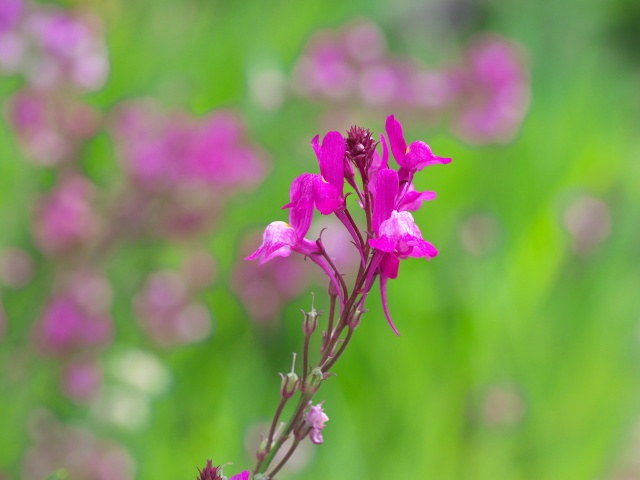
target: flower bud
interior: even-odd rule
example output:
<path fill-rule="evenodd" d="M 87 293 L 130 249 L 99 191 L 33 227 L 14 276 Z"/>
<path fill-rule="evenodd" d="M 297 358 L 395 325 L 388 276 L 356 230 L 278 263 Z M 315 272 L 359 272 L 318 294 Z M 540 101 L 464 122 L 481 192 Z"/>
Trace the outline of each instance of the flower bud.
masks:
<path fill-rule="evenodd" d="M 356 307 L 352 315 L 349 316 L 347 320 L 347 324 L 351 330 L 355 330 L 360 324 L 362 315 L 367 311 L 359 308 L 361 307 Z"/>
<path fill-rule="evenodd" d="M 266 456 L 268 452 L 267 451 L 267 441 L 264 437 L 262 434 L 260 443 L 256 452 L 256 457 L 259 462 L 262 462 Z"/>
<path fill-rule="evenodd" d="M 322 371 L 319 367 L 315 367 L 306 378 L 305 384 L 303 387 L 305 392 L 312 393 L 317 392 L 321 383 L 325 379 Z"/>
<path fill-rule="evenodd" d="M 314 305 L 314 296 L 312 293 L 312 306 L 310 312 L 305 312 L 301 310 L 304 316 L 302 328 L 303 332 L 305 336 L 309 336 L 314 333 L 318 323 L 319 312 L 316 311 Z"/>
<path fill-rule="evenodd" d="M 291 372 L 286 375 L 279 373 L 282 379 L 280 391 L 282 398 L 287 399 L 294 395 L 299 385 L 299 379 L 295 372 L 295 366 L 296 354 L 294 351 L 293 356 Z"/>
<path fill-rule="evenodd" d="M 299 382 L 298 376 L 293 372 L 291 372 L 285 375 L 281 373 L 278 374 L 282 377 L 280 392 L 282 398 L 288 398 L 292 397 L 295 393 L 297 389 Z"/>

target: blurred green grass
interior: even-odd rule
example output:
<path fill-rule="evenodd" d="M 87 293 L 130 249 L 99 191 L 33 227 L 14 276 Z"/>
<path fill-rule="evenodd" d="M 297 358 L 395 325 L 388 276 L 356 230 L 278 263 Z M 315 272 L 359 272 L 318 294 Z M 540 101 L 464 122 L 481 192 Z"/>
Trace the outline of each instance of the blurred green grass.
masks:
<path fill-rule="evenodd" d="M 397 339 L 387 326 L 376 298 L 348 353 L 320 394 L 331 418 L 314 461 L 296 478 L 581 479 L 611 479 L 618 461 L 627 454 L 639 412 L 638 245 L 640 214 L 637 66 L 625 63 L 606 40 L 607 3 L 558 2 L 492 3 L 486 27 L 520 41 L 529 52 L 533 88 L 532 107 L 517 140 L 505 147 L 470 148 L 461 144 L 442 127 L 426 131 L 418 124 L 406 125 L 407 137 L 426 139 L 436 152 L 454 158 L 451 165 L 422 172 L 416 187 L 437 190 L 438 198 L 415 216 L 424 233 L 441 251 L 429 264 L 416 260 L 403 263 L 400 278 L 389 285 L 390 308 L 402 335 Z M 245 111 L 255 140 L 272 153 L 273 172 L 259 191 L 231 201 L 220 230 L 212 232 L 207 245 L 220 262 L 221 278 L 205 297 L 216 318 L 216 332 L 207 342 L 156 354 L 171 366 L 173 388 L 154 401 L 149 427 L 135 433 L 87 420 L 94 430 L 126 445 L 137 462 L 139 478 L 189 478 L 207 458 L 249 467 L 243 448 L 246 427 L 269 416 L 277 404 L 277 371 L 287 370 L 291 352 L 299 349 L 299 309 L 309 306 L 306 296 L 288 307 L 278 331 L 269 336 L 251 324 L 224 281 L 236 257 L 237 238 L 248 229 L 282 217 L 290 180 L 301 171 L 316 168 L 308 142 L 318 132 L 317 107 L 292 101 L 275 113 L 263 113 L 246 100 L 246 65 L 250 58 L 271 55 L 289 69 L 310 34 L 318 28 L 336 26 L 359 15 L 388 22 L 391 8 L 384 3 L 332 2 L 312 5 L 285 0 L 266 7 L 260 2 L 151 1 L 123 2 L 75 2 L 98 12 L 105 21 L 113 72 L 106 88 L 89 99 L 103 109 L 123 99 L 149 95 L 200 114 L 225 105 Z M 9 319 L 16 319 L 0 351 L 3 372 L 20 362 L 29 375 L 0 381 L 0 467 L 17 478 L 22 452 L 29 445 L 24 422 L 33 408 L 48 406 L 62 419 L 83 421 L 88 414 L 59 397 L 52 365 L 32 357 L 26 347 L 30 322 L 36 318 L 48 292 L 47 266 L 41 262 L 43 270 L 27 289 L 2 294 Z M 47 172 L 22 162 L 11 140 L 0 142 L 0 244 L 29 245 L 29 200 L 48 183 Z M 140 248 L 121 247 L 108 266 L 109 277 L 118 281 L 114 308 L 119 344 L 149 346 L 134 327 L 129 298 L 144 272 L 173 262 L 172 246 L 155 245 L 141 254 Z M 588 192 L 608 202 L 612 218 L 612 235 L 587 258 L 575 255 L 561 221 L 566 194 Z M 501 241 L 495 250 L 481 257 L 470 256 L 459 243 L 460 221 L 475 212 L 490 212 L 501 222 Z M 481 415 L 487 392 L 500 385 L 512 386 L 522 397 L 523 418 L 511 425 L 488 425 Z M 118 176 L 108 141 L 99 138 L 92 146 L 87 172 L 99 183 Z M 381 132 L 384 117 L 366 126 Z M 15 84 L 1 83 L 3 99 Z M 9 138 L 7 126 L 0 123 L 1 138 Z"/>

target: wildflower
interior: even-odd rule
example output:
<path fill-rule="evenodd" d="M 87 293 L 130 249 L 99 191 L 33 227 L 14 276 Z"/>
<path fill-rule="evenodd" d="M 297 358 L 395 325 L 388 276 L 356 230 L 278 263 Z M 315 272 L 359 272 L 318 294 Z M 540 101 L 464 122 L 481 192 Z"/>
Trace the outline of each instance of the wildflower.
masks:
<path fill-rule="evenodd" d="M 452 159 L 437 156 L 433 154 L 430 147 L 424 142 L 420 141 L 415 141 L 407 146 L 403 133 L 401 124 L 395 119 L 394 115 L 390 115 L 387 120 L 385 125 L 392 153 L 400 168 L 399 173 L 400 181 L 410 181 L 416 171 L 420 171 L 425 167 L 436 164 L 448 164 Z"/>
<path fill-rule="evenodd" d="M 343 302 L 343 293 L 335 273 L 325 258 L 321 254 L 318 243 L 308 240 L 305 236 L 310 227 L 313 213 L 313 194 L 316 180 L 309 173 L 295 179 L 290 190 L 290 196 L 291 202 L 284 207 L 290 208 L 289 215 L 290 224 L 282 221 L 275 221 L 268 225 L 264 232 L 262 245 L 254 252 L 244 259 L 248 260 L 259 259 L 261 265 L 278 256 L 287 257 L 293 251 L 308 257 L 318 265 L 328 276 L 338 289 Z"/>
<path fill-rule="evenodd" d="M 329 417 L 324 413 L 324 409 L 322 407 L 322 403 L 311 407 L 305 418 L 305 423 L 312 428 L 309 433 L 309 437 L 314 444 L 319 444 L 323 443 L 322 430 L 326 427 L 325 422 L 329 421 Z"/>

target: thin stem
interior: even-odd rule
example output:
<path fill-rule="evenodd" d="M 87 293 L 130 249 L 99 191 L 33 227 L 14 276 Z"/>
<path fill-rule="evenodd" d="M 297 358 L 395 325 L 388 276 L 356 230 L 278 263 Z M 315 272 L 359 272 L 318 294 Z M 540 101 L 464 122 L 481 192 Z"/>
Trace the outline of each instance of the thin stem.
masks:
<path fill-rule="evenodd" d="M 320 240 L 317 241 L 320 242 L 320 245 L 322 252 L 320 252 L 334 272 L 340 283 L 341 287 L 343 291 L 343 296 L 347 298 L 348 292 L 348 288 L 341 273 L 338 271 L 333 262 L 322 245 Z"/>
<path fill-rule="evenodd" d="M 309 353 L 310 335 L 305 334 L 303 352 L 303 360 L 302 381 L 302 385 L 304 385 L 307 375 L 308 370 L 309 372 L 309 364 L 308 359 Z"/>
<path fill-rule="evenodd" d="M 321 352 L 325 351 L 331 337 L 333 333 L 333 326 L 335 314 L 336 299 L 336 295 L 330 295 L 330 310 L 328 324 L 326 334 L 327 332 L 327 336 L 323 339 Z"/>
<path fill-rule="evenodd" d="M 358 227 L 347 208 L 344 208 L 343 212 L 344 212 L 345 216 L 348 220 L 356 234 L 358 238 L 359 243 L 362 249 L 365 246 L 363 238 L 360 231 Z"/>
<path fill-rule="evenodd" d="M 297 437 L 293 442 L 290 448 L 287 452 L 283 458 L 276 466 L 268 475 L 270 479 L 284 466 L 296 449 L 300 442 L 300 441 Z"/>
<path fill-rule="evenodd" d="M 254 473 L 261 473 L 268 468 L 273 459 L 283 444 L 287 439 L 296 422 L 300 419 L 305 409 L 313 395 L 308 393 L 302 393 L 295 411 L 288 423 L 283 432 L 275 442 L 271 450 L 266 455 L 264 460 L 254 471 Z"/>
<path fill-rule="evenodd" d="M 282 397 L 279 403 L 270 428 L 269 435 L 267 441 L 266 451 L 269 451 L 273 442 L 274 437 L 277 424 L 283 410 L 289 398 L 290 397 Z"/>
<path fill-rule="evenodd" d="M 323 372 L 328 372 L 329 370 L 335 363 L 342 354 L 346 348 L 353 334 L 354 329 L 350 327 L 345 338 L 339 349 L 334 356 L 328 359 L 328 360 L 322 368 Z"/>

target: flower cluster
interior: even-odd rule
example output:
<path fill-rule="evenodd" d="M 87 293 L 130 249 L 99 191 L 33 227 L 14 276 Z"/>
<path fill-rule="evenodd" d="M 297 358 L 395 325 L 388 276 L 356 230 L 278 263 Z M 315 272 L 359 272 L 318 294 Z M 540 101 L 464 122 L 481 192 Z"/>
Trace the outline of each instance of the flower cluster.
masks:
<path fill-rule="evenodd" d="M 289 209 L 289 222 L 277 221 L 270 223 L 264 232 L 262 245 L 246 259 L 257 259 L 264 263 L 278 256 L 286 257 L 295 252 L 307 257 L 317 264 L 328 277 L 342 307 L 363 310 L 365 299 L 376 277 L 380 278 L 382 301 L 387 319 L 393 330 L 397 333 L 388 311 L 386 297 L 387 280 L 397 278 L 400 260 L 415 257 L 431 258 L 437 255 L 437 249 L 424 239 L 410 212 L 419 209 L 424 201 L 435 199 L 435 193 L 430 191 L 418 192 L 412 182 L 415 173 L 431 165 L 449 163 L 450 159 L 435 155 L 427 144 L 417 140 L 407 146 L 400 123 L 392 114 L 386 121 L 386 137 L 381 135 L 382 156 L 375 150 L 378 144 L 369 131 L 359 127 L 351 127 L 345 139 L 340 132 L 333 131 L 326 134 L 321 144 L 317 135 L 311 142 L 318 159 L 321 174 L 304 173 L 293 180 L 290 190 L 290 202 L 283 207 Z M 350 293 L 341 273 L 335 266 L 321 239 L 314 241 L 306 238 L 315 209 L 324 215 L 334 214 L 348 232 L 361 260 L 358 276 L 359 285 Z M 352 187 L 357 198 L 357 205 L 364 210 L 366 225 L 364 232 L 356 223 L 348 208 L 345 183 Z M 389 147 L 397 165 L 397 169 L 389 168 Z M 352 297 L 353 293 L 358 293 L 358 302 Z M 356 172 L 361 180 L 356 181 Z"/>
<path fill-rule="evenodd" d="M 330 298 L 326 325 L 321 326 L 322 336 L 317 360 L 310 357 L 311 337 L 319 330 L 320 318 L 325 312 L 316 310 L 313 295 L 311 310 L 303 313 L 302 330 L 304 336 L 301 376 L 295 373 L 295 353 L 291 373 L 281 375 L 280 400 L 267 435 L 263 435 L 256 454 L 257 463 L 253 471 L 255 479 L 272 479 L 285 465 L 300 443 L 306 439 L 317 445 L 324 442 L 323 433 L 328 417 L 321 402 L 314 405 L 313 399 L 323 383 L 333 374 L 331 369 L 346 349 L 365 312 L 365 301 L 377 278 L 379 282 L 384 313 L 393 331 L 398 333 L 389 313 L 387 301 L 387 283 L 398 276 L 400 261 L 411 257 L 430 259 L 438 254 L 437 248 L 423 238 L 411 212 L 419 209 L 424 202 L 436 198 L 433 191 L 418 191 L 413 184 L 415 174 L 428 166 L 450 163 L 451 159 L 435 155 L 425 142 L 417 141 L 407 144 L 400 122 L 392 114 L 386 119 L 385 134 L 376 141 L 369 130 L 356 126 L 351 127 L 345 136 L 336 131 L 329 131 L 322 140 L 317 136 L 312 139 L 311 145 L 318 159 L 320 173 L 303 173 L 294 179 L 289 190 L 289 202 L 282 208 L 288 210 L 288 222 L 278 220 L 269 224 L 264 231 L 261 245 L 245 259 L 250 260 L 258 259 L 261 264 L 296 253 L 312 261 L 329 281 L 328 293 Z M 308 238 L 315 211 L 324 216 L 332 215 L 352 247 L 352 255 L 359 267 L 354 278 L 346 275 L 325 243 L 322 230 L 316 241 Z M 279 422 L 287 404 L 294 397 L 298 402 L 287 422 Z M 352 214 L 350 209 L 353 203 L 361 210 L 360 215 Z M 395 159 L 395 169 L 389 166 L 390 154 Z M 346 278 L 354 280 L 348 286 Z M 364 218 L 358 223 L 355 218 Z"/>
<path fill-rule="evenodd" d="M 293 76 L 294 89 L 297 95 L 331 104 L 338 108 L 363 106 L 375 110 L 387 110 L 391 108 L 421 119 L 435 121 L 442 116 L 449 116 L 453 131 L 465 141 L 476 144 L 504 143 L 512 139 L 519 129 L 529 106 L 529 85 L 528 74 L 518 46 L 511 41 L 495 35 L 482 35 L 472 41 L 462 58 L 443 67 L 425 67 L 418 58 L 395 55 L 387 51 L 385 35 L 375 23 L 363 20 L 342 26 L 339 30 L 320 31 L 311 38 L 297 62 Z"/>

